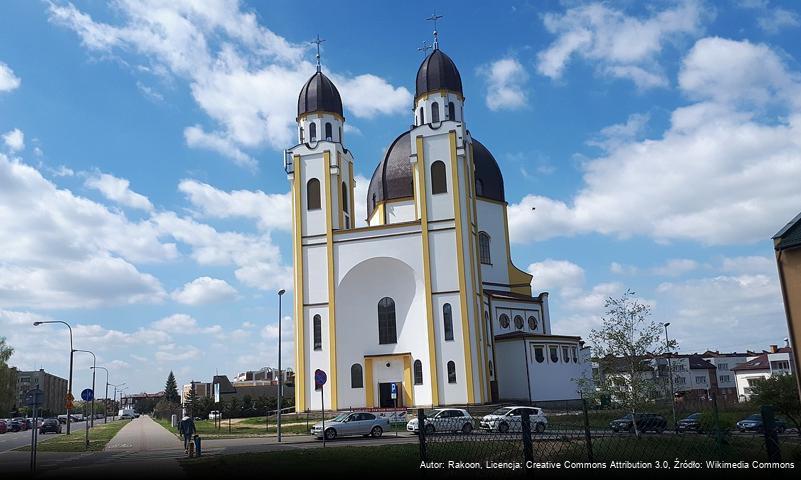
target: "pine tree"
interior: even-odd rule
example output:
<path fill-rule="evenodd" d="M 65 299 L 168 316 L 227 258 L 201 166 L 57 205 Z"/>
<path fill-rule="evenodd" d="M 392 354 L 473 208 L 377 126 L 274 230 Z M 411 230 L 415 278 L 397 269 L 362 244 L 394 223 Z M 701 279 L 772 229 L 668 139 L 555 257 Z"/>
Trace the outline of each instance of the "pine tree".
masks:
<path fill-rule="evenodd" d="M 174 374 L 171 370 L 166 382 L 165 391 L 165 398 L 168 402 L 173 403 L 180 403 L 180 397 L 178 392 L 177 385 Z"/>

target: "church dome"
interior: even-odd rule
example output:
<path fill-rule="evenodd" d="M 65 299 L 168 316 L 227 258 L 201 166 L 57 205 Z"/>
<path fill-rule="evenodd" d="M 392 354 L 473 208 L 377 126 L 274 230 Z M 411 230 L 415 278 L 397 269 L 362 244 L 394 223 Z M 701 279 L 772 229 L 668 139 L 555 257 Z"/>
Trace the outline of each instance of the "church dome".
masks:
<path fill-rule="evenodd" d="M 444 53 L 440 49 L 435 49 L 422 63 L 418 70 L 416 80 L 416 91 L 415 98 L 430 92 L 445 90 L 455 92 L 463 96 L 462 83 L 460 74 L 453 61 Z"/>
<path fill-rule="evenodd" d="M 301 90 L 298 99 L 298 118 L 306 113 L 319 112 L 325 112 L 334 113 L 343 116 L 343 109 L 340 94 L 335 86 L 327 76 L 318 71 L 308 80 Z"/>
<path fill-rule="evenodd" d="M 412 197 L 414 193 L 412 164 L 409 159 L 411 152 L 410 132 L 404 132 L 392 142 L 384 158 L 375 169 L 368 188 L 367 199 L 368 219 L 372 216 L 374 209 L 380 202 L 407 197 Z M 505 201 L 503 176 L 499 167 L 493 156 L 486 147 L 477 140 L 473 139 L 473 152 L 475 164 L 476 188 L 477 196 L 503 202 Z"/>

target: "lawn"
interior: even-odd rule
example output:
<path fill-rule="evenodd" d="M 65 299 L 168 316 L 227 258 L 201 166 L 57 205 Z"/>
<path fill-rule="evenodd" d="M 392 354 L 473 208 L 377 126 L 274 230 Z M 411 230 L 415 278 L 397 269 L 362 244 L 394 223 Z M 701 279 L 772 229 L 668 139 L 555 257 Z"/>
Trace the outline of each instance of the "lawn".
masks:
<path fill-rule="evenodd" d="M 274 417 L 270 417 L 268 426 L 263 416 L 243 419 L 231 419 L 230 428 L 228 419 L 223 419 L 220 428 L 215 427 L 215 421 L 205 420 L 196 420 L 195 425 L 198 434 L 207 439 L 220 438 L 236 438 L 273 435 L 277 434 L 276 426 Z M 282 419 L 282 434 L 291 435 L 309 435 L 310 429 L 318 420 L 310 417 L 307 424 L 304 416 L 296 418 Z M 395 431 L 405 432 L 405 423 L 403 424 L 393 424 L 390 431 L 384 433 L 393 435 Z M 171 428 L 169 420 L 157 420 L 156 421 L 173 433 L 178 433 L 176 428 Z"/>
<path fill-rule="evenodd" d="M 40 435 L 41 440 L 38 446 L 38 452 L 72 452 L 95 451 L 102 451 L 108 443 L 129 421 L 119 420 L 104 424 L 100 424 L 89 430 L 89 448 L 86 447 L 85 438 L 85 431 L 76 429 L 72 430 L 71 435 L 58 435 L 51 438 L 44 439 L 45 436 Z M 17 449 L 23 451 L 30 451 L 30 445 Z"/>

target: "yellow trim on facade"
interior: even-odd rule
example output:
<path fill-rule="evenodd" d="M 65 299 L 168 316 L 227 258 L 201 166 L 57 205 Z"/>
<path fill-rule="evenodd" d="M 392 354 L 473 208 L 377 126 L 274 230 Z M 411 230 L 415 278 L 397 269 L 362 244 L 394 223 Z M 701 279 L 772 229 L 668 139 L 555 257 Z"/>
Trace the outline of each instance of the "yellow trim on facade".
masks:
<path fill-rule="evenodd" d="M 323 154 L 326 176 L 324 184 L 326 185 L 325 193 L 326 197 L 326 236 L 328 283 L 328 316 L 329 338 L 330 362 L 328 375 L 330 379 L 330 407 L 333 411 L 337 409 L 337 373 L 336 340 L 336 318 L 334 264 L 333 245 L 332 211 L 331 186 L 331 175 L 330 152 L 326 150 Z M 336 175 L 336 181 L 339 185 L 339 179 Z"/>
<path fill-rule="evenodd" d="M 473 380 L 473 363 L 470 331 L 469 312 L 467 302 L 467 288 L 464 267 L 464 245 L 462 229 L 463 219 L 461 209 L 460 179 L 457 153 L 456 136 L 455 131 L 450 131 L 449 136 L 451 152 L 451 162 L 455 224 L 456 228 L 456 239 L 457 265 L 460 290 L 460 300 L 463 340 L 465 356 L 465 375 L 467 386 L 467 400 L 469 404 L 475 403 L 475 398 Z"/>
<path fill-rule="evenodd" d="M 454 95 L 459 98 L 461 102 L 464 102 L 464 96 L 454 91 L 446 89 L 442 89 L 438 90 L 424 93 L 414 99 L 415 106 L 420 100 L 427 100 L 431 96 L 438 95 L 442 97 L 447 97 L 448 93 Z"/>
<path fill-rule="evenodd" d="M 476 269 L 476 255 L 477 241 L 475 223 L 476 225 L 475 183 L 475 174 L 472 143 L 470 143 L 469 153 L 466 163 L 468 171 L 466 175 L 466 189 L 469 193 L 468 198 L 468 219 L 472 221 L 469 230 L 469 238 L 470 266 L 474 292 L 473 299 L 474 314 L 476 338 L 475 339 L 480 383 L 481 387 L 479 400 L 482 404 L 487 398 L 488 379 L 486 369 L 488 361 L 482 339 L 485 338 L 484 327 L 483 308 L 479 309 L 479 303 L 478 298 L 484 298 L 481 293 L 480 271 Z"/>
<path fill-rule="evenodd" d="M 345 216 L 345 212 L 342 203 L 343 195 L 343 191 L 342 187 L 344 175 L 343 174 L 341 160 L 341 155 L 338 149 L 336 153 L 337 159 L 337 165 L 339 173 L 336 175 L 337 189 L 338 196 L 337 197 L 337 206 L 339 223 L 338 224 L 338 229 L 344 229 L 345 224 L 344 222 Z"/>
<path fill-rule="evenodd" d="M 302 205 L 301 190 L 302 186 L 301 179 L 301 159 L 298 154 L 293 157 L 294 168 L 292 188 L 294 216 L 294 236 L 293 249 L 294 285 L 295 361 L 295 411 L 302 411 L 306 409 L 305 393 L 306 389 L 305 378 L 305 352 L 304 319 L 303 286 L 302 235 Z"/>
<path fill-rule="evenodd" d="M 309 116 L 313 115 L 317 118 L 323 118 L 327 114 L 332 116 L 337 119 L 344 124 L 346 118 L 334 112 L 308 112 L 296 117 L 296 122 L 299 123 L 304 119 Z"/>
<path fill-rule="evenodd" d="M 511 285 L 521 285 L 510 287 L 511 291 L 515 293 L 531 296 L 531 283 L 533 276 L 517 268 L 512 262 L 511 255 L 509 237 L 508 222 L 507 205 L 503 204 L 503 216 L 505 233 L 509 283 Z"/>
<path fill-rule="evenodd" d="M 404 363 L 403 391 L 404 399 L 404 406 L 410 407 L 415 405 L 414 402 L 414 389 L 412 381 L 412 364 L 411 355 L 405 355 L 403 359 Z"/>
<path fill-rule="evenodd" d="M 350 201 L 349 208 L 350 228 L 356 228 L 355 209 L 355 190 L 354 173 L 353 162 L 347 162 L 349 170 Z"/>
<path fill-rule="evenodd" d="M 414 392 L 412 380 L 411 361 L 411 355 L 407 353 L 401 354 L 390 354 L 374 356 L 364 356 L 364 374 L 365 402 L 366 408 L 372 408 L 376 405 L 375 396 L 375 387 L 373 375 L 373 361 L 376 357 L 385 360 L 403 360 L 404 370 L 402 382 L 403 388 L 403 403 L 405 407 L 410 407 L 414 406 Z"/>
<path fill-rule="evenodd" d="M 427 332 L 428 334 L 429 356 L 430 374 L 432 390 L 432 405 L 439 406 L 438 370 L 433 313 L 429 239 L 428 230 L 427 193 L 425 178 L 426 168 L 425 163 L 423 136 L 416 136 L 417 157 L 416 168 L 417 173 L 421 206 L 421 233 L 423 254 L 424 278 L 424 286 L 426 302 L 426 312 L 428 324 Z"/>
<path fill-rule="evenodd" d="M 364 360 L 365 369 L 364 367 L 365 379 L 365 402 L 366 408 L 374 408 L 374 401 L 373 371 L 372 358 L 365 357 Z"/>

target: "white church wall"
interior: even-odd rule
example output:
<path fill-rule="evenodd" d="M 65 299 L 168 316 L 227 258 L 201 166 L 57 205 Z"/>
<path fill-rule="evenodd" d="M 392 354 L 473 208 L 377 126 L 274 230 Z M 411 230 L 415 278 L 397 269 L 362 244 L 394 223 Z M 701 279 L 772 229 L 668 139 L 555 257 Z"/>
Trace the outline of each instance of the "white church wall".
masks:
<path fill-rule="evenodd" d="M 317 245 L 303 247 L 304 290 L 304 302 L 308 304 L 324 303 L 328 302 L 327 261 L 327 251 L 325 243 Z"/>
<path fill-rule="evenodd" d="M 323 154 L 320 152 L 310 154 L 302 155 L 300 160 L 301 162 L 301 178 L 302 192 L 301 196 L 302 204 L 302 214 L 304 218 L 302 228 L 302 236 L 308 236 L 326 234 L 326 229 L 325 210 L 326 206 L 324 194 L 325 190 L 326 175 L 324 169 Z M 321 195 L 321 209 L 308 210 L 306 185 L 311 178 L 315 178 L 320 181 Z"/>
<path fill-rule="evenodd" d="M 310 408 L 315 409 L 320 409 L 321 403 L 320 392 L 314 390 L 314 377 L 313 372 L 318 368 L 330 373 L 330 339 L 328 335 L 328 311 L 327 306 L 316 306 L 314 307 L 304 307 L 305 314 L 304 321 L 304 326 L 305 361 L 308 369 L 305 378 L 307 385 L 307 392 Z M 313 324 L 315 315 L 320 315 L 322 331 L 321 339 L 322 341 L 320 350 L 314 350 L 314 331 Z M 331 403 L 330 388 L 325 388 L 323 393 L 325 398 L 326 408 L 330 408 Z"/>
<path fill-rule="evenodd" d="M 448 133 L 445 129 L 434 131 L 427 127 L 421 127 L 412 133 L 425 135 L 424 140 L 424 150 L 426 189 L 428 208 L 428 221 L 434 221 L 454 218 L 453 201 L 452 191 L 453 187 L 451 171 L 451 159 L 450 144 Z M 448 189 L 446 193 L 432 194 L 431 181 L 431 165 L 437 161 L 445 162 Z M 415 135 L 411 135 L 411 142 L 416 143 Z M 416 151 L 416 145 L 412 145 L 412 152 Z"/>
<path fill-rule="evenodd" d="M 572 360 L 572 348 L 577 348 L 577 358 L 581 358 L 578 351 L 578 342 L 571 339 L 538 339 L 527 341 L 531 391 L 531 398 L 535 401 L 562 400 L 579 398 L 577 379 L 581 378 L 585 371 L 583 364 Z M 537 361 L 535 353 L 535 346 L 542 346 L 544 350 L 544 357 L 542 362 Z M 552 361 L 549 349 L 554 345 L 557 349 L 557 361 Z M 564 359 L 562 349 L 567 345 L 569 354 L 568 361 Z"/>
<path fill-rule="evenodd" d="M 413 198 L 408 200 L 388 202 L 386 205 L 386 211 L 387 223 L 393 224 L 396 223 L 407 222 L 416 220 L 416 215 L 415 204 Z"/>
<path fill-rule="evenodd" d="M 503 219 L 504 211 L 502 204 L 482 200 L 479 196 L 476 200 L 477 219 L 479 232 L 484 231 L 490 236 L 490 249 L 491 265 L 481 264 L 481 274 L 483 282 L 508 285 L 509 281 L 508 264 L 506 245 L 506 232 Z M 487 287 L 503 291 L 504 287 L 493 286 Z M 475 260 L 480 262 L 480 258 Z"/>
<path fill-rule="evenodd" d="M 467 402 L 466 385 L 466 375 L 465 356 L 463 346 L 462 314 L 460 304 L 460 297 L 458 292 L 433 296 L 433 300 L 436 346 L 437 344 L 438 376 L 440 388 L 440 404 L 463 404 Z M 453 340 L 449 341 L 445 340 L 443 307 L 447 303 L 451 304 L 453 325 Z M 456 383 L 452 384 L 448 382 L 447 362 L 453 361 L 456 368 Z"/>
<path fill-rule="evenodd" d="M 525 353 L 525 344 L 523 340 L 511 341 L 497 342 L 495 350 L 495 357 L 496 363 L 495 367 L 498 386 L 498 392 L 501 400 L 528 400 L 528 388 Z"/>
<path fill-rule="evenodd" d="M 434 292 L 454 291 L 459 289 L 456 245 L 455 230 L 429 231 L 429 245 L 431 256 L 431 266 L 432 288 Z"/>

